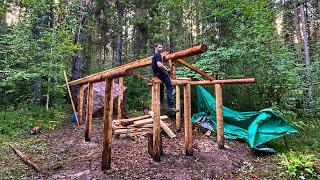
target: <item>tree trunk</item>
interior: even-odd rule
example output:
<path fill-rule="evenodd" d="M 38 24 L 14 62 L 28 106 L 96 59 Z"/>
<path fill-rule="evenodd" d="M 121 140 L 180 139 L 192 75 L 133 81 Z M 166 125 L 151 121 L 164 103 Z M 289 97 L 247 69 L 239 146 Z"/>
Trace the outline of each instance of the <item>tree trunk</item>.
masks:
<path fill-rule="evenodd" d="M 309 107 L 312 100 L 312 89 L 311 70 L 311 60 L 310 41 L 310 35 L 309 26 L 307 21 L 306 12 L 306 4 L 304 4 L 300 6 L 300 11 L 302 27 L 303 35 L 303 48 L 305 56 L 306 73 L 307 95 L 307 101 L 306 99 L 307 104 L 305 104 Z"/>
<path fill-rule="evenodd" d="M 301 56 L 301 49 L 302 43 L 301 45 L 302 40 L 300 39 L 302 39 L 301 34 L 300 23 L 299 10 L 299 6 L 297 6 L 296 8 L 295 6 L 294 15 L 294 23 L 295 31 L 294 29 L 295 45 L 295 50 L 297 54 L 298 62 L 299 63 L 303 63 L 301 59 L 303 59 L 299 56 Z"/>
<path fill-rule="evenodd" d="M 40 106 L 41 104 L 41 95 L 42 97 L 41 93 L 42 95 L 41 90 L 41 79 L 42 78 L 38 77 L 33 80 L 33 85 L 34 101 L 34 105 L 36 106 Z"/>
<path fill-rule="evenodd" d="M 318 41 L 316 42 L 320 42 L 320 38 L 319 25 L 319 17 L 320 11 L 319 7 L 320 3 L 319 0 L 312 0 L 311 3 L 312 8 L 313 12 L 311 13 L 315 18 L 315 20 L 313 20 L 312 27 L 313 31 L 311 35 L 311 37 L 316 37 L 314 38 Z"/>
<path fill-rule="evenodd" d="M 122 46 L 123 42 L 122 37 L 122 29 L 124 10 L 124 4 L 123 5 L 120 0 L 116 1 L 116 6 L 118 17 L 117 23 L 118 25 L 118 34 L 116 38 L 115 47 L 115 61 L 114 66 L 116 67 L 121 65 L 122 63 Z M 117 81 L 116 81 L 117 83 L 119 82 Z"/>
<path fill-rule="evenodd" d="M 116 45 L 115 60 L 115 67 L 120 66 L 122 63 L 122 58 L 121 60 L 122 54 L 122 35 L 119 34 L 116 39 Z"/>
<path fill-rule="evenodd" d="M 34 100 L 33 104 L 36 106 L 40 106 L 41 104 L 41 99 L 42 95 L 41 88 L 41 75 L 39 74 L 32 80 L 33 86 L 33 96 Z M 39 26 L 39 22 L 33 22 L 32 27 L 32 34 L 34 39 L 40 39 L 41 37 L 40 29 Z M 37 56 L 39 55 L 35 55 L 33 58 L 35 64 L 40 65 L 41 63 L 40 57 Z M 40 19 L 44 16 L 41 14 L 37 14 L 38 18 Z"/>
<path fill-rule="evenodd" d="M 83 47 L 83 36 L 84 38 L 83 32 L 83 28 L 86 18 L 84 14 L 83 9 L 87 9 L 84 7 L 88 4 L 85 2 L 84 1 L 79 9 L 79 13 L 77 19 L 77 26 L 78 24 L 77 30 L 75 36 L 75 44 L 80 45 L 78 46 Z M 82 66 L 84 59 L 83 49 L 79 49 L 76 54 L 73 60 L 72 59 L 71 76 L 71 81 L 81 78 L 81 74 Z M 72 98 L 74 102 L 77 102 L 78 86 L 73 86 L 75 87 L 71 87 Z"/>
<path fill-rule="evenodd" d="M 2 14 L 0 14 L 0 35 L 4 33 L 6 28 L 6 16 L 5 15 L 7 14 L 4 13 Z"/>
<path fill-rule="evenodd" d="M 290 49 L 294 49 L 294 28 L 295 30 L 294 22 L 294 18 L 293 7 L 292 9 L 293 4 L 291 1 L 287 1 L 284 3 L 283 18 L 283 30 L 282 35 L 285 42 L 288 46 Z"/>

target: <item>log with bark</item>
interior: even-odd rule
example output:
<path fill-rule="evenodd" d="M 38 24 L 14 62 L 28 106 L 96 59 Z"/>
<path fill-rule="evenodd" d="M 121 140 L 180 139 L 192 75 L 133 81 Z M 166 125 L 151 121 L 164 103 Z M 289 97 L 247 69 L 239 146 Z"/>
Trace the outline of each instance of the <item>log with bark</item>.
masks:
<path fill-rule="evenodd" d="M 19 150 L 18 150 L 16 145 L 15 144 L 11 144 L 9 145 L 13 150 L 23 161 L 25 163 L 37 172 L 41 172 L 39 167 L 33 162 L 30 159 L 30 158 Z"/>
<path fill-rule="evenodd" d="M 151 132 L 153 128 L 153 119 L 152 121 L 151 115 L 143 115 L 145 116 L 141 116 L 128 119 L 121 119 L 113 120 L 113 123 L 112 128 L 115 135 L 119 135 L 120 133 L 120 137 L 124 136 L 121 134 L 126 134 L 125 137 L 130 136 L 140 135 L 144 135 L 147 133 L 141 133 L 144 132 Z M 172 138 L 176 137 L 176 135 L 170 130 L 171 123 L 166 123 L 161 120 L 169 119 L 169 117 L 165 115 L 160 117 L 160 125 L 163 130 Z"/>

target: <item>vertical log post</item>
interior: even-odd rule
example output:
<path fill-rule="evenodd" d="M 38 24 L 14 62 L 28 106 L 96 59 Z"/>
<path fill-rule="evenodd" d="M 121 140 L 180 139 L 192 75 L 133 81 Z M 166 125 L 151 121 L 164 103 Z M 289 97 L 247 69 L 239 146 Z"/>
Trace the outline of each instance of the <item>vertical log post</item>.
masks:
<path fill-rule="evenodd" d="M 176 128 L 179 133 L 181 130 L 181 107 L 180 103 L 181 105 L 180 100 L 180 89 L 179 85 L 176 85 L 176 109 L 180 110 L 178 111 L 180 112 L 176 112 Z"/>
<path fill-rule="evenodd" d="M 170 69 L 171 69 L 170 76 L 172 79 L 175 79 L 176 70 L 175 67 L 175 62 L 174 64 L 170 58 L 168 61 Z"/>
<path fill-rule="evenodd" d="M 88 96 L 87 113 L 86 123 L 85 132 L 85 141 L 87 142 L 91 140 L 92 134 L 92 122 L 93 106 L 93 83 L 89 83 L 88 92 L 87 96 Z"/>
<path fill-rule="evenodd" d="M 221 84 L 215 84 L 215 88 L 216 102 L 216 110 L 217 128 L 217 138 L 218 148 L 220 149 L 224 149 L 224 124 L 223 120 L 222 101 L 222 88 Z"/>
<path fill-rule="evenodd" d="M 83 122 L 83 105 L 84 93 L 84 89 L 83 85 L 80 85 L 78 99 L 78 119 L 80 126 Z"/>
<path fill-rule="evenodd" d="M 124 90 L 123 85 L 124 79 L 125 78 L 121 77 L 119 79 L 119 94 L 118 98 L 117 111 L 118 115 L 117 113 L 117 119 L 122 119 L 122 115 L 123 101 L 123 88 Z"/>
<path fill-rule="evenodd" d="M 160 111 L 160 80 L 157 78 L 153 78 L 152 81 L 152 111 L 154 112 L 153 121 L 153 151 L 152 153 L 154 162 L 155 161 L 159 161 L 161 160 L 160 153 Z"/>
<path fill-rule="evenodd" d="M 172 60 L 170 59 L 169 58 L 168 63 L 170 68 L 172 69 Z"/>
<path fill-rule="evenodd" d="M 112 131 L 112 118 L 113 112 L 112 114 L 113 108 L 113 80 L 111 79 L 106 79 L 105 82 L 106 82 L 105 93 L 105 101 L 104 108 L 103 121 L 104 125 L 103 136 L 103 145 L 102 160 L 102 164 L 101 169 L 103 170 L 110 169 L 111 159 L 111 151 Z"/>
<path fill-rule="evenodd" d="M 187 156 L 191 156 L 193 155 L 192 140 L 192 132 L 191 115 L 191 91 L 190 84 L 188 83 L 184 85 L 184 115 L 185 133 L 185 146 L 186 154 Z"/>
<path fill-rule="evenodd" d="M 171 70 L 172 69 L 171 73 L 171 77 L 172 79 L 176 79 L 176 63 L 174 63 L 173 62 L 172 66 Z"/>

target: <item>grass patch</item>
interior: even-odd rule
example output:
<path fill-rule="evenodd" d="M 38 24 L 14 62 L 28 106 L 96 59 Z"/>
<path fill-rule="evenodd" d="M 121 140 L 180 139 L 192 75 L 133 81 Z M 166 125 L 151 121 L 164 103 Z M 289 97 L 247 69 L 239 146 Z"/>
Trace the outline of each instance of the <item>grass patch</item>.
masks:
<path fill-rule="evenodd" d="M 18 137 L 24 136 L 30 134 L 30 130 L 36 125 L 40 126 L 41 130 L 44 131 L 48 130 L 52 130 L 64 120 L 66 116 L 64 113 L 54 109 L 46 110 L 42 108 L 36 109 L 14 109 L 13 108 L 9 109 L 0 111 L 0 142 L 6 142 Z"/>
<path fill-rule="evenodd" d="M 36 125 L 40 126 L 42 133 L 48 131 L 54 130 L 66 117 L 63 111 L 59 111 L 55 109 L 46 110 L 42 108 L 36 109 L 30 109 L 22 108 L 18 109 L 14 108 L 9 109 L 0 111 L 0 177 L 11 179 L 21 179 L 25 178 L 29 179 L 33 177 L 36 173 L 29 167 L 23 163 L 20 159 L 11 149 L 8 145 L 13 142 L 18 145 L 18 148 L 27 155 L 31 157 L 33 161 L 41 167 L 46 167 L 46 164 L 44 164 L 46 155 L 45 155 L 48 150 L 45 142 L 38 137 L 40 136 L 30 136 L 30 130 Z"/>
<path fill-rule="evenodd" d="M 314 120 L 310 120 L 308 121 L 304 121 L 305 123 L 298 128 L 298 133 L 293 135 L 287 136 L 284 138 L 279 139 L 270 143 L 269 142 L 269 146 L 275 148 L 278 152 L 285 153 L 291 151 L 301 152 L 302 153 L 315 155 L 315 157 L 319 159 L 320 157 L 320 141 L 319 143 L 320 135 L 320 130 L 319 121 Z"/>

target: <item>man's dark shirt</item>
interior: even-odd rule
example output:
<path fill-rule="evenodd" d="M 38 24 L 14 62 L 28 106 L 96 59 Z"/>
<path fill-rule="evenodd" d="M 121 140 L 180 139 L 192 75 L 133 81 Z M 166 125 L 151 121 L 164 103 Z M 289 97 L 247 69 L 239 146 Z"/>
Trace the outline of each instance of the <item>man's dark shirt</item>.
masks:
<path fill-rule="evenodd" d="M 163 63 L 162 58 L 160 53 L 156 53 L 152 58 L 152 69 L 155 76 L 157 74 L 163 72 L 157 65 L 157 63 L 158 61 L 162 63 L 162 61 Z"/>

